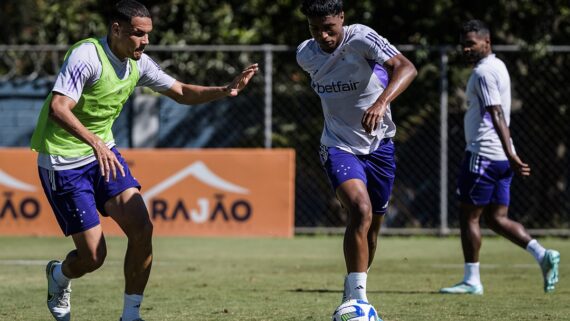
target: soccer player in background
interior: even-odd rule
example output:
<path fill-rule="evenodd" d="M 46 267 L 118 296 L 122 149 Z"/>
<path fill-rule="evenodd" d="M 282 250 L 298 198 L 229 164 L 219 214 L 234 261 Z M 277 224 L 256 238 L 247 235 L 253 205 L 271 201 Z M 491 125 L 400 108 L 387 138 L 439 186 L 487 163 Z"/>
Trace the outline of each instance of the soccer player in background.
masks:
<path fill-rule="evenodd" d="M 117 3 L 109 22 L 108 34 L 100 39 L 91 38 L 79 42 L 70 48 L 52 91 L 45 102 L 32 138 L 31 148 L 38 152 L 38 169 L 43 188 L 63 233 L 72 237 L 75 247 L 62 262 L 50 261 L 46 268 L 48 287 L 48 308 L 56 320 L 70 320 L 70 281 L 102 267 L 106 254 L 106 245 L 98 214 L 111 217 L 128 237 L 128 243 L 124 265 L 125 287 L 122 321 L 141 320 L 139 310 L 152 265 L 152 236 L 153 226 L 139 190 L 141 186 L 134 177 L 115 146 L 111 126 L 136 86 L 146 86 L 183 104 L 197 104 L 238 95 L 258 69 L 257 64 L 250 65 L 228 85 L 207 87 L 183 83 L 164 73 L 154 61 L 143 53 L 153 26 L 149 12 L 145 6 L 135 0 L 124 0 Z"/>
<path fill-rule="evenodd" d="M 505 64 L 492 53 L 489 28 L 480 20 L 472 20 L 463 24 L 460 36 L 463 56 L 473 69 L 467 84 L 466 90 L 468 109 L 464 117 L 464 125 L 466 144 L 465 156 L 459 172 L 457 192 L 460 204 L 460 219 L 461 239 L 465 263 L 463 280 L 454 286 L 440 289 L 441 293 L 468 294 L 483 294 L 484 290 L 480 279 L 479 266 L 479 251 L 481 246 L 480 217 L 483 216 L 488 226 L 495 232 L 530 252 L 539 264 L 543 275 L 545 292 L 553 292 L 558 281 L 558 267 L 560 255 L 557 251 L 547 250 L 528 234 L 524 227 L 519 223 L 509 219 L 508 213 L 510 186 L 514 172 L 524 177 L 530 175 L 530 167 L 519 158 L 515 151 L 509 129 L 511 105 L 511 93 L 510 78 Z"/>
<path fill-rule="evenodd" d="M 312 38 L 301 43 L 297 49 L 297 63 L 311 76 L 311 85 L 321 100 L 324 117 L 324 127 L 321 139 L 320 155 L 322 163 L 338 199 L 348 213 L 348 218 L 343 247 L 347 272 L 342 300 L 357 299 L 368 301 L 366 293 L 367 274 L 374 257 L 380 227 L 387 209 L 395 175 L 394 145 L 392 141 L 396 128 L 391 116 L 390 103 L 404 91 L 416 76 L 417 72 L 413 64 L 384 38 L 371 28 L 360 24 L 344 26 L 343 0 L 304 0 L 300 9 L 307 18 Z"/>

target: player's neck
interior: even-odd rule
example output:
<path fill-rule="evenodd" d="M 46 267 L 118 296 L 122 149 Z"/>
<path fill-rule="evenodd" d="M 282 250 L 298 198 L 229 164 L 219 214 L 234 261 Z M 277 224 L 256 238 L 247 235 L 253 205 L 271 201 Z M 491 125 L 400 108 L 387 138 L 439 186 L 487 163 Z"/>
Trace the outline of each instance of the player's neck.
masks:
<path fill-rule="evenodd" d="M 112 54 L 118 59 L 123 62 L 128 58 L 126 57 L 125 57 L 120 54 L 118 49 L 113 42 L 111 37 L 107 36 L 107 43 Z"/>
<path fill-rule="evenodd" d="M 490 50 L 482 55 L 481 55 L 480 59 L 479 59 L 472 64 L 473 67 L 477 66 L 480 62 L 484 60 L 490 56 L 493 55 L 493 52 Z"/>

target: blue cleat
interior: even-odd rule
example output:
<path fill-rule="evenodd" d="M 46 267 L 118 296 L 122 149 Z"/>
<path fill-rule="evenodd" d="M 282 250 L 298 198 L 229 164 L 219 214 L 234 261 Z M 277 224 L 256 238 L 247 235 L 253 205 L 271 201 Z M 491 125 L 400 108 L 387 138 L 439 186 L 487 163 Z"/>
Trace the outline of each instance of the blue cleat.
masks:
<path fill-rule="evenodd" d="M 540 265 L 542 271 L 544 282 L 544 292 L 547 293 L 553 292 L 555 289 L 555 285 L 558 281 L 558 270 L 560 259 L 560 252 L 553 250 L 546 250 L 545 255 Z"/>
<path fill-rule="evenodd" d="M 439 292 L 441 293 L 448 294 L 464 294 L 483 295 L 484 291 L 482 285 L 470 285 L 464 282 L 461 282 L 451 287 L 443 288 L 441 288 Z"/>

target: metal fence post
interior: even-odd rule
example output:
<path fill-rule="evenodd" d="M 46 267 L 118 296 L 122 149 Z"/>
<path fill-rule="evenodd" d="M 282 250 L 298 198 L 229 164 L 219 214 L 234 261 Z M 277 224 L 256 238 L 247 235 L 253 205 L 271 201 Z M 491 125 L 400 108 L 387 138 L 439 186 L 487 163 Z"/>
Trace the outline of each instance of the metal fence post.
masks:
<path fill-rule="evenodd" d="M 265 109 L 264 134 L 265 139 L 264 144 L 265 148 L 272 148 L 272 88 L 273 66 L 272 68 L 273 60 L 273 53 L 272 46 L 268 44 L 263 45 L 265 67 L 264 68 L 264 78 L 265 82 L 264 93 L 264 103 Z"/>
<path fill-rule="evenodd" d="M 448 74 L 448 60 L 447 47 L 443 45 L 440 49 L 440 234 L 445 235 L 449 234 L 448 219 Z"/>

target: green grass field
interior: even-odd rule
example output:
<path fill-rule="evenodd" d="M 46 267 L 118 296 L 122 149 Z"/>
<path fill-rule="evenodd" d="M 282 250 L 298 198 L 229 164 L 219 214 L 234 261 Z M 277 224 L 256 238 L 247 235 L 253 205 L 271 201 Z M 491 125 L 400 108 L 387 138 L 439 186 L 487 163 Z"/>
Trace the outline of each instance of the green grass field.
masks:
<path fill-rule="evenodd" d="M 142 315 L 147 321 L 180 320 L 283 321 L 330 320 L 330 314 L 340 302 L 344 270 L 341 247 L 342 238 L 338 236 L 318 236 L 289 239 L 237 238 L 156 238 L 154 242 L 155 262 L 142 307 Z M 561 251 L 561 280 L 554 294 L 543 294 L 539 267 L 527 252 L 498 237 L 484 237 L 481 259 L 481 272 L 485 290 L 485 296 L 458 296 L 437 294 L 437 290 L 460 280 L 463 272 L 459 238 L 383 237 L 368 280 L 368 296 L 385 321 L 456 320 L 477 321 L 570 320 L 570 244 L 566 239 L 541 239 L 541 244 Z M 22 238 L 0 237 L 0 320 L 52 320 L 45 305 L 46 291 L 44 268 L 49 259 L 64 257 L 73 241 L 63 238 Z M 73 320 L 91 320 L 95 321 L 118 320 L 122 309 L 123 278 L 122 273 L 122 258 L 126 243 L 125 238 L 109 238 L 108 243 L 109 253 L 105 265 L 99 270 L 73 282 L 72 305 Z"/>

